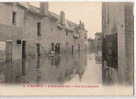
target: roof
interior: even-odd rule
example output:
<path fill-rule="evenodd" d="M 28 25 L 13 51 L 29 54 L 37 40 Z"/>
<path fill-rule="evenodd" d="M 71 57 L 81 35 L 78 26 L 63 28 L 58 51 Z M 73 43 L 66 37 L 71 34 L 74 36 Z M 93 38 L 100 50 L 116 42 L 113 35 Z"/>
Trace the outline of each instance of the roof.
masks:
<path fill-rule="evenodd" d="M 24 9 L 24 10 L 28 10 L 27 11 L 40 17 L 44 17 L 47 15 L 45 15 L 40 12 L 40 8 L 26 3 L 27 2 L 21 3 L 23 2 L 20 3 L 19 1 L 18 3 L 14 3 L 15 4 L 20 7 Z M 65 27 L 66 29 L 71 31 L 77 27 L 79 25 L 75 23 L 67 19 L 66 18 L 66 23 Z M 49 11 L 48 16 L 46 17 L 52 18 L 56 20 L 60 20 L 60 16 L 53 12 Z M 14 4 L 12 3 L 10 3 L 10 4 Z M 86 31 L 86 30 L 85 29 L 85 31 Z"/>
<path fill-rule="evenodd" d="M 32 13 L 38 14 L 43 16 L 44 15 L 40 13 L 40 8 L 36 7 L 35 6 L 24 3 L 17 3 L 17 5 L 24 8 L 25 9 L 26 9 Z M 60 16 L 53 12 L 49 11 L 49 17 L 51 17 L 55 19 L 59 20 Z M 66 23 L 72 26 L 73 25 L 77 25 L 77 24 L 69 20 L 66 20 Z"/>
<path fill-rule="evenodd" d="M 44 17 L 46 15 L 44 15 L 40 12 L 40 8 L 30 5 L 29 5 L 25 3 L 17 3 L 17 6 L 19 6 L 23 8 L 29 12 L 38 16 Z"/>

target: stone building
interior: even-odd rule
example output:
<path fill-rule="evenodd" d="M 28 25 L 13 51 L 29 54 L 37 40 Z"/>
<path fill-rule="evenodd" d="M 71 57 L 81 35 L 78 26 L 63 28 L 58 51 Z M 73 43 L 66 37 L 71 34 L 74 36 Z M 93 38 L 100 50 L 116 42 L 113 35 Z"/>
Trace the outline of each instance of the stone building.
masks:
<path fill-rule="evenodd" d="M 106 66 L 113 68 L 112 74 L 110 78 L 111 79 L 114 81 L 113 79 L 118 78 L 119 83 L 120 82 L 133 83 L 133 76 L 134 70 L 133 72 L 134 66 L 134 28 L 134 24 L 133 7 L 133 3 L 126 2 L 118 3 L 109 3 L 106 2 L 102 3 L 102 24 L 103 40 L 103 44 L 102 48 L 103 52 L 103 68 Z M 106 79 L 106 75 L 104 69 L 103 70 L 103 78 Z M 116 76 L 118 77 L 111 77 L 113 76 L 117 75 Z"/>
<path fill-rule="evenodd" d="M 87 32 L 84 27 L 84 23 L 80 21 L 78 25 L 70 21 L 65 18 L 65 14 L 62 10 L 59 15 L 58 15 L 48 10 L 49 6 L 48 2 L 41 2 L 39 8 L 33 6 L 26 3 L 0 3 L 0 29 L 0 41 L 13 40 L 15 46 L 19 53 L 23 52 L 21 51 L 22 41 L 26 41 L 26 54 L 31 55 L 37 55 L 37 50 L 40 54 L 49 53 L 51 49 L 52 50 L 56 50 L 55 49 L 56 44 L 58 49 L 59 48 L 61 52 L 71 52 L 77 50 L 81 50 L 85 49 L 85 43 L 84 43 L 87 39 Z"/>
<path fill-rule="evenodd" d="M 88 41 L 88 48 L 89 52 L 94 52 L 95 50 L 95 39 L 89 38 Z"/>

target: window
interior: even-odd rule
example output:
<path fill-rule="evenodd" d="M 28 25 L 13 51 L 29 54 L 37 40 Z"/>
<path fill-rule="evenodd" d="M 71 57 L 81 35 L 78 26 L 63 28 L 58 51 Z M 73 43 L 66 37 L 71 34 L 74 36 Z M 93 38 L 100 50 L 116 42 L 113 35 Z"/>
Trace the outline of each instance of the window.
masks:
<path fill-rule="evenodd" d="M 16 42 L 17 44 L 21 44 L 23 42 L 21 40 L 17 40 Z"/>
<path fill-rule="evenodd" d="M 16 12 L 13 12 L 12 15 L 12 24 L 16 24 Z"/>
<path fill-rule="evenodd" d="M 39 21 L 37 24 L 37 36 L 41 36 L 41 23 Z"/>

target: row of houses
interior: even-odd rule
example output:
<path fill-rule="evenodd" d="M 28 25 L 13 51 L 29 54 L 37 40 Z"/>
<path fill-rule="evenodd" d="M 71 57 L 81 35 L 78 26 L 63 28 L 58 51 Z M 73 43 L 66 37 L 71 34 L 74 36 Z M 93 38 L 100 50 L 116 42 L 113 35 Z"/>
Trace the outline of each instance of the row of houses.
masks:
<path fill-rule="evenodd" d="M 76 24 L 66 19 L 64 11 L 60 11 L 60 15 L 58 15 L 50 11 L 49 10 L 49 6 L 48 2 L 41 2 L 39 8 L 31 5 L 27 3 L 0 3 L 0 30 L 0 41 L 12 40 L 13 42 L 14 47 L 14 51 L 19 53 L 23 52 L 21 46 L 25 45 L 26 51 L 25 53 L 29 55 L 37 55 L 37 51 L 40 54 L 48 53 L 52 50 L 58 50 L 58 52 L 71 52 L 85 49 L 85 42 L 87 38 L 87 30 L 86 30 L 83 22 L 79 20 L 79 24 Z M 23 43 L 22 40 L 26 44 L 21 44 Z"/>

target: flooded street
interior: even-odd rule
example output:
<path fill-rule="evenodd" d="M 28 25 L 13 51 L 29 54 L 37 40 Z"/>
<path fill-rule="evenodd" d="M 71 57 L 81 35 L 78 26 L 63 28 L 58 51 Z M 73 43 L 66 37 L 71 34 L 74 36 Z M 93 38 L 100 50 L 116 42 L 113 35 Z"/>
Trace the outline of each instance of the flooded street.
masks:
<path fill-rule="evenodd" d="M 101 51 L 97 52 L 81 51 L 73 54 L 72 53 L 68 53 L 58 54 L 54 56 L 47 56 L 29 57 L 25 58 L 27 59 L 13 61 L 11 65 L 7 63 L 6 65 L 4 61 L 1 61 L 0 68 L 0 81 L 5 83 L 8 84 L 24 84 L 22 83 L 31 84 L 78 84 L 89 84 L 94 85 L 99 84 L 106 85 L 117 84 L 129 83 L 130 81 L 130 76 L 126 75 L 125 77 L 124 75 L 125 80 L 121 80 L 121 77 L 119 80 L 120 74 L 117 69 L 112 68 L 108 67 L 102 67 Z M 129 76 L 129 80 L 128 78 Z"/>
<path fill-rule="evenodd" d="M 96 53 L 97 52 L 86 52 L 82 51 L 84 52 L 76 53 L 72 54 L 68 53 L 57 55 L 53 57 L 45 56 L 34 57 L 32 58 L 28 57 L 24 60 L 22 61 L 18 60 L 13 62 L 12 65 L 4 64 L 6 63 L 1 62 L 0 67 L 1 65 L 0 74 L 0 82 L 5 85 L 5 84 L 16 85 L 24 84 L 29 85 L 40 85 L 38 86 L 45 84 L 52 85 L 62 85 L 66 86 L 70 85 L 81 86 L 85 86 L 85 87 L 89 85 L 92 86 L 99 86 L 95 88 L 94 88 L 90 91 L 94 94 L 100 94 L 98 93 L 94 92 L 99 90 L 99 91 L 102 95 L 106 93 L 107 94 L 111 95 L 114 93 L 118 94 L 118 90 L 124 92 L 124 93 L 129 92 L 133 93 L 133 86 L 131 85 L 125 85 L 124 87 L 123 83 L 119 83 L 120 79 L 119 78 L 120 76 L 117 70 L 112 68 L 102 68 L 101 56 L 100 52 Z M 85 90 L 87 90 L 87 88 L 82 88 L 81 94 L 86 93 Z M 74 88 L 73 94 L 76 94 L 79 89 Z M 129 81 L 127 78 L 126 81 L 121 81 L 128 83 Z M 54 92 L 58 92 L 57 88 L 52 89 L 57 91 Z M 69 91 L 64 88 L 62 88 L 62 89 L 66 91 Z M 124 76 L 127 77 L 127 75 Z"/>
<path fill-rule="evenodd" d="M 87 58 L 87 64 L 83 75 L 81 79 L 79 80 L 78 76 L 74 76 L 72 80 L 67 83 L 67 84 L 71 83 L 69 84 L 89 84 L 93 85 L 98 84 L 102 84 L 102 65 L 99 63 L 100 61 L 96 59 L 96 54 L 94 53 L 89 53 L 88 51 Z"/>
<path fill-rule="evenodd" d="M 66 3 L 62 2 L 57 3 L 48 1 L 46 2 L 12 2 L 8 3 L 5 2 L 0 4 L 1 9 L 0 10 L 0 66 L 0 95 L 30 95 L 38 96 L 49 95 L 77 95 L 94 95 L 133 95 L 134 91 L 134 55 L 134 2 L 122 2 L 124 3 L 116 2 L 117 3 L 109 2 L 85 2 L 81 4 L 80 2 L 74 3 L 70 2 Z"/>
<path fill-rule="evenodd" d="M 57 55 L 53 57 L 43 57 L 31 58 L 27 58 L 22 62 L 18 60 L 13 62 L 12 66 L 7 65 L 1 62 L 1 68 L 0 77 L 1 81 L 5 82 L 6 83 L 10 83 L 14 84 L 15 83 L 51 83 L 56 84 L 75 83 L 79 83 L 94 84 L 98 84 L 102 83 L 102 65 L 97 63 L 99 63 L 99 60 L 96 59 L 96 57 L 95 53 L 86 52 L 81 51 L 83 52 L 71 54 L 63 54 Z"/>
<path fill-rule="evenodd" d="M 105 94 L 109 95 L 113 95 L 113 93 L 118 94 L 121 92 L 124 94 L 129 91 L 132 95 L 133 93 L 133 86 L 124 86 L 122 83 L 118 85 L 117 83 L 119 80 L 118 78 L 119 76 L 117 71 L 113 69 L 108 69 L 104 70 L 102 67 L 101 61 L 101 57 L 102 56 L 97 53 L 93 52 L 83 52 L 79 53 L 69 54 L 68 53 L 57 55 L 54 57 L 42 57 L 44 56 L 34 58 L 30 58 L 28 57 L 22 62 L 18 60 L 11 65 L 10 66 L 1 62 L 0 77 L 0 82 L 7 86 L 7 84 L 14 85 L 26 84 L 27 85 L 48 85 L 58 85 L 71 86 L 72 89 L 72 85 L 75 86 L 99 86 L 95 88 L 91 87 L 92 88 L 82 88 L 82 91 L 80 93 L 79 90 L 79 88 L 75 87 L 72 90 L 70 94 L 76 95 L 78 91 L 80 94 L 80 95 L 87 94 L 88 92 L 89 96 L 91 92 L 92 95 L 101 95 Z M 62 90 L 68 93 L 69 93 L 70 88 L 47 88 L 50 90 L 57 92 L 56 96 L 57 95 L 60 94 L 58 90 Z M 42 90 L 47 89 L 43 87 L 42 87 Z M 86 93 L 86 90 L 91 90 L 87 92 Z M 35 90 L 33 91 L 38 91 L 39 89 Z M 47 91 L 42 91 L 41 91 L 43 93 Z M 14 89 L 10 92 L 12 93 Z M 99 91 L 101 93 L 96 93 Z"/>

